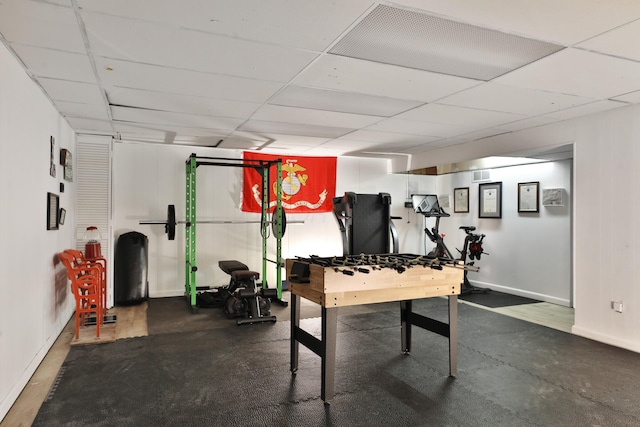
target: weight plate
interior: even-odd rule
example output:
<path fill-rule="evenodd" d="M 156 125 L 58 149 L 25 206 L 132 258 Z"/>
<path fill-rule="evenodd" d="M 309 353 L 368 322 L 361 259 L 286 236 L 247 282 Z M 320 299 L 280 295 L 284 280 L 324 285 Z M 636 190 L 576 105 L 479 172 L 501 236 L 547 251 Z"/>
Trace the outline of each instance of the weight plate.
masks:
<path fill-rule="evenodd" d="M 284 209 L 281 209 L 281 213 L 282 213 L 280 222 L 281 224 L 281 233 L 278 233 L 278 224 L 277 217 L 276 215 L 272 215 L 272 223 L 271 221 L 273 235 L 277 238 L 281 238 L 284 236 L 286 229 L 287 220 L 286 219 L 286 213 Z M 274 212 L 277 212 L 277 208 L 276 211 Z"/>
<path fill-rule="evenodd" d="M 165 225 L 165 229 L 168 235 L 168 240 L 175 240 L 176 223 L 175 210 L 175 205 L 168 205 L 167 223 Z"/>

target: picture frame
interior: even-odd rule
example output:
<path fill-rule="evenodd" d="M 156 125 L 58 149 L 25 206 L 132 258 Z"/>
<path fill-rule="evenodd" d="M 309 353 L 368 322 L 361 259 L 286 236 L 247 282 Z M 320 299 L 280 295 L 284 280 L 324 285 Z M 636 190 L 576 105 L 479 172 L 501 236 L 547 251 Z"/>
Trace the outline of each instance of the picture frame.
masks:
<path fill-rule="evenodd" d="M 50 143 L 50 170 L 49 172 L 51 177 L 56 177 L 56 166 L 54 162 L 54 156 L 55 140 L 54 136 L 50 136 L 49 145 Z"/>
<path fill-rule="evenodd" d="M 469 187 L 461 187 L 459 188 L 454 188 L 454 213 L 469 213 Z"/>
<path fill-rule="evenodd" d="M 560 188 L 551 188 L 547 189 L 543 189 L 542 194 L 543 192 L 543 206 L 564 206 L 564 189 Z"/>
<path fill-rule="evenodd" d="M 69 150 L 65 149 L 60 149 L 60 163 L 63 167 L 63 176 L 64 180 L 72 182 L 73 180 L 73 159 L 72 154 Z"/>
<path fill-rule="evenodd" d="M 47 230 L 58 230 L 59 226 L 59 215 L 59 196 L 53 193 L 47 192 Z"/>
<path fill-rule="evenodd" d="M 537 182 L 528 182 L 518 183 L 518 213 L 538 213 L 539 211 L 540 194 L 539 187 L 540 183 L 536 181 Z"/>
<path fill-rule="evenodd" d="M 66 217 L 66 209 L 62 208 L 60 208 L 59 211 L 59 217 L 58 221 L 59 225 L 64 225 Z"/>
<path fill-rule="evenodd" d="M 479 183 L 479 218 L 502 218 L 502 182 L 493 182 L 491 183 Z"/>

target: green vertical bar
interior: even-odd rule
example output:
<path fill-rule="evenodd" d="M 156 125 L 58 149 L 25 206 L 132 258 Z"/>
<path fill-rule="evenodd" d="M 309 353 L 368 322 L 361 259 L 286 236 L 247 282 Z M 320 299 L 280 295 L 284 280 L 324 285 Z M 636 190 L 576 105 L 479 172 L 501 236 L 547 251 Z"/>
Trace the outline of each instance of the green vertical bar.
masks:
<path fill-rule="evenodd" d="M 262 221 L 261 226 L 262 248 L 262 288 L 268 288 L 267 279 L 267 248 L 268 228 L 269 224 L 267 223 L 269 207 L 269 178 L 270 162 L 262 165 L 263 169 L 262 178 L 263 178 L 262 185 Z"/>
<path fill-rule="evenodd" d="M 196 307 L 196 158 L 193 153 L 187 162 L 186 197 L 186 220 L 187 224 L 186 229 L 185 266 L 185 290 L 186 294 L 190 299 L 192 310 Z"/>
<path fill-rule="evenodd" d="M 281 220 L 283 212 L 282 201 L 282 162 L 280 158 L 277 163 L 276 194 L 276 207 L 277 229 L 277 233 L 276 237 L 277 241 L 276 256 L 276 273 L 277 295 L 278 300 L 282 300 L 282 281 L 281 274 L 282 252 L 282 245 L 283 225 Z"/>

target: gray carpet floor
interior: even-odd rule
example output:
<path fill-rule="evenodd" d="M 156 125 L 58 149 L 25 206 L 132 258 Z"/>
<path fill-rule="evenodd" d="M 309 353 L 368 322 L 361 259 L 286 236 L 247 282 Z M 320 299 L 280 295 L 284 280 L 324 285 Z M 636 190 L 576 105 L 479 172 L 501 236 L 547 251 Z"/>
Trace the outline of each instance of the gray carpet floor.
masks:
<path fill-rule="evenodd" d="M 181 298 L 149 301 L 149 337 L 120 340 L 109 344 L 72 348 L 49 396 L 38 413 L 34 426 L 304 426 L 640 426 L 640 355 L 464 304 L 459 305 L 459 350 L 457 379 L 448 377 L 448 344 L 445 338 L 414 327 L 413 345 L 411 355 L 400 354 L 399 304 L 382 304 L 356 310 L 341 309 L 338 322 L 335 398 L 330 406 L 320 400 L 320 358 L 301 345 L 299 371 L 295 377 L 289 372 L 289 348 L 290 326 L 283 307 L 272 310 L 283 314 L 275 324 L 237 326 L 217 309 L 191 314 Z M 414 311 L 446 322 L 446 299 L 435 298 L 414 302 Z M 318 337 L 321 319 L 310 317 L 302 320 L 301 327 Z"/>

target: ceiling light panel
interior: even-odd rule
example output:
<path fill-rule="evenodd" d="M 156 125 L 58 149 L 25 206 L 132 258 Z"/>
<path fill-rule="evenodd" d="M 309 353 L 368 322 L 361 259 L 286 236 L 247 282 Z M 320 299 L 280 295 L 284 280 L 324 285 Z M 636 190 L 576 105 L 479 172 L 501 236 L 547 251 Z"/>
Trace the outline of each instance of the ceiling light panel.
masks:
<path fill-rule="evenodd" d="M 388 64 L 480 80 L 489 80 L 563 49 L 562 46 L 479 27 L 425 14 L 379 4 L 375 9 L 338 42 L 329 52 L 333 54 Z"/>
<path fill-rule="evenodd" d="M 352 93 L 295 86 L 289 86 L 269 101 L 269 104 L 319 110 L 375 116 L 390 117 L 423 104 L 423 102 Z"/>

